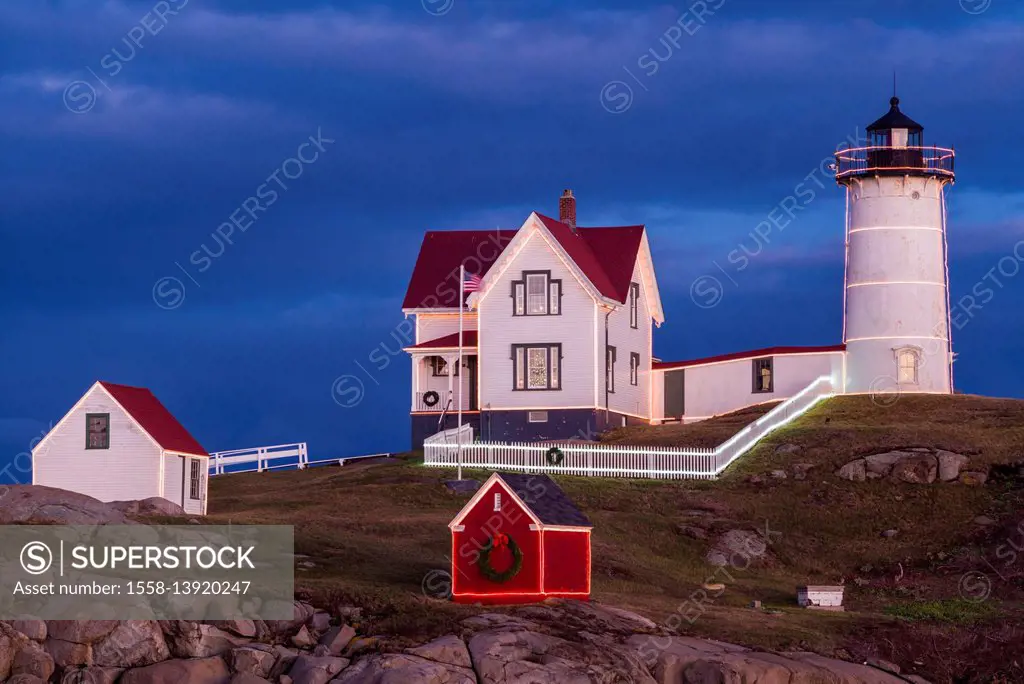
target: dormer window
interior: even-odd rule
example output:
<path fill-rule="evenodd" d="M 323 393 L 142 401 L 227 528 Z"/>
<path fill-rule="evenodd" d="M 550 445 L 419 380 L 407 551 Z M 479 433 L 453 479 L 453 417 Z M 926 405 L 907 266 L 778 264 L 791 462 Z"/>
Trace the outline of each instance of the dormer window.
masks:
<path fill-rule="evenodd" d="M 557 315 L 561 314 L 561 280 L 552 279 L 549 271 L 524 271 L 521 280 L 512 282 L 513 316 Z"/>

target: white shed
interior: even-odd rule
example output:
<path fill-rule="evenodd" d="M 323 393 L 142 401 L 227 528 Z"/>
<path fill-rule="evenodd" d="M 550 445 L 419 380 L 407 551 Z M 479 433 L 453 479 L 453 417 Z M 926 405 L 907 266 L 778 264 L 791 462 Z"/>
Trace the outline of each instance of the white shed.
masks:
<path fill-rule="evenodd" d="M 205 514 L 207 505 L 208 453 L 148 389 L 97 381 L 33 450 L 33 484 L 54 487 L 89 495 L 101 501 L 134 500 L 158 496 L 180 505 L 190 514 Z"/>

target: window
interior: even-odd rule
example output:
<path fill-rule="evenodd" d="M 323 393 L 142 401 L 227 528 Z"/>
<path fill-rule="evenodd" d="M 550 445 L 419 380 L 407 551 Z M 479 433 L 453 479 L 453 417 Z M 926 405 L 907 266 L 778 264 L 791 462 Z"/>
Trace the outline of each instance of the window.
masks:
<path fill-rule="evenodd" d="M 630 299 L 629 303 L 630 309 L 630 327 L 635 329 L 638 328 L 638 314 L 639 292 L 639 283 L 630 283 Z"/>
<path fill-rule="evenodd" d="M 755 359 L 752 361 L 753 379 L 753 393 L 768 393 L 773 392 L 773 357 Z"/>
<path fill-rule="evenodd" d="M 916 351 L 909 349 L 898 350 L 897 358 L 898 366 L 898 384 L 917 384 L 918 380 L 918 375 L 919 357 Z"/>
<path fill-rule="evenodd" d="M 546 423 L 548 420 L 548 415 L 547 411 L 528 411 L 528 423 Z"/>
<path fill-rule="evenodd" d="M 608 393 L 614 393 L 615 389 L 614 376 L 614 369 L 616 358 L 616 348 L 613 346 L 608 346 L 606 350 L 606 385 Z"/>
<path fill-rule="evenodd" d="M 513 374 L 514 378 L 513 390 L 560 390 L 561 344 L 527 345 L 518 345 L 512 345 Z"/>
<path fill-rule="evenodd" d="M 630 354 L 630 384 L 634 386 L 638 386 L 638 380 L 640 364 L 640 353 L 632 352 Z"/>
<path fill-rule="evenodd" d="M 201 465 L 201 459 L 191 459 L 190 488 L 190 498 L 196 500 L 201 499 L 201 484 L 202 480 Z"/>
<path fill-rule="evenodd" d="M 87 413 L 86 418 L 87 437 L 86 444 L 86 449 L 109 449 L 110 443 L 110 433 L 109 429 L 110 417 L 110 413 Z"/>
<path fill-rule="evenodd" d="M 513 316 L 559 315 L 561 311 L 561 299 L 562 293 L 561 280 L 551 280 L 549 271 L 523 271 L 522 280 L 512 282 Z"/>
<path fill-rule="evenodd" d="M 493 512 L 501 512 L 501 493 L 497 491 L 494 495 L 493 504 Z"/>
<path fill-rule="evenodd" d="M 435 377 L 448 377 L 448 363 L 444 356 L 430 356 L 430 362 L 432 369 L 432 375 Z M 458 363 L 454 370 L 454 375 L 458 376 L 459 372 Z"/>

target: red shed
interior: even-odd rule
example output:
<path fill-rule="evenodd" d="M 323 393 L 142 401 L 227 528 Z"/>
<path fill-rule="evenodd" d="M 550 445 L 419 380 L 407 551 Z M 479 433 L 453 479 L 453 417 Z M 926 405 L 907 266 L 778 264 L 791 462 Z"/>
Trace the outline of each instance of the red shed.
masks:
<path fill-rule="evenodd" d="M 452 534 L 452 593 L 454 601 L 462 603 L 525 603 L 539 601 L 549 597 L 570 597 L 587 601 L 590 593 L 591 541 L 592 524 L 549 476 L 541 475 L 494 473 L 449 524 Z"/>

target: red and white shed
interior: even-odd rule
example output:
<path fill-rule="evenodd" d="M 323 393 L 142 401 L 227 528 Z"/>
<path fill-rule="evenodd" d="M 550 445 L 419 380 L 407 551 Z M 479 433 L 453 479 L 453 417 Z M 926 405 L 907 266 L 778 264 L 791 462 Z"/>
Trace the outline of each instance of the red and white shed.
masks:
<path fill-rule="evenodd" d="M 452 534 L 452 598 L 459 603 L 529 603 L 552 597 L 562 597 L 587 600 L 590 594 L 591 538 L 592 524 L 550 477 L 542 475 L 494 473 L 449 524 Z"/>

